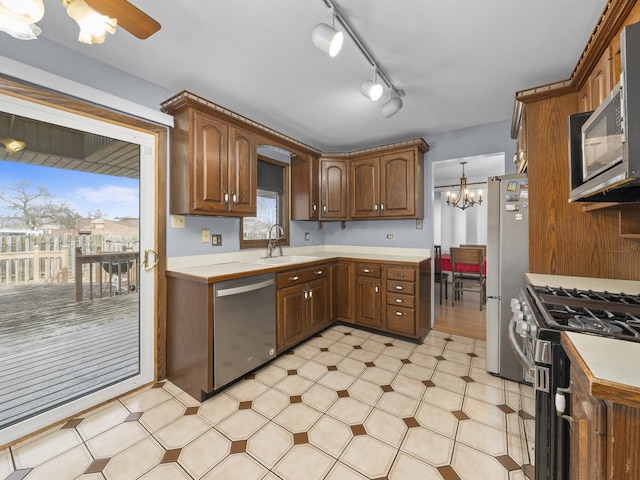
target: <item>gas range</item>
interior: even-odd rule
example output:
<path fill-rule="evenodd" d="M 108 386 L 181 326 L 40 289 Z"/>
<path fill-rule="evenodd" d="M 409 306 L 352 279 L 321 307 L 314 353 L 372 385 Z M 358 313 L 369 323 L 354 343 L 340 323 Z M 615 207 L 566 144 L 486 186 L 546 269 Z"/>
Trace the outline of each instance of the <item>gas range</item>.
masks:
<path fill-rule="evenodd" d="M 534 316 L 538 329 L 568 330 L 640 342 L 640 295 L 569 288 L 542 286 L 527 286 L 527 293 L 533 301 L 528 304 L 538 312 Z"/>

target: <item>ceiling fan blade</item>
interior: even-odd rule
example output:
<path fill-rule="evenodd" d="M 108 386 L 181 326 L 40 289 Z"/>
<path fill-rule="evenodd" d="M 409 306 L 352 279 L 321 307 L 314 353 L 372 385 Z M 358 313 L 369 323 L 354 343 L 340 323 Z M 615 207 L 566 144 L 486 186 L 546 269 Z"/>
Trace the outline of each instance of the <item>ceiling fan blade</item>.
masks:
<path fill-rule="evenodd" d="M 133 35 L 140 39 L 145 39 L 160 30 L 161 26 L 157 21 L 130 3 L 126 0 L 85 0 L 88 5 L 100 13 L 116 19 L 118 25 Z"/>

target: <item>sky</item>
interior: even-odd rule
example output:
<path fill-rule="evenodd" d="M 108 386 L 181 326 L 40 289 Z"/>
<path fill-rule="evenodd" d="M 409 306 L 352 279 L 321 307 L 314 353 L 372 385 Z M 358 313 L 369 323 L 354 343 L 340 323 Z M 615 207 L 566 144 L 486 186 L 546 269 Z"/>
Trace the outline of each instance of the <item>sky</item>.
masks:
<path fill-rule="evenodd" d="M 112 219 L 126 217 L 139 218 L 139 180 L 121 177 L 111 176 L 25 164 L 0 160 L 0 190 L 4 190 L 13 183 L 29 180 L 29 192 L 34 191 L 41 185 L 45 185 L 52 196 L 61 201 L 66 201 L 69 206 L 84 216 L 99 209 L 106 219 Z M 4 210 L 4 203 L 0 200 L 0 215 Z"/>

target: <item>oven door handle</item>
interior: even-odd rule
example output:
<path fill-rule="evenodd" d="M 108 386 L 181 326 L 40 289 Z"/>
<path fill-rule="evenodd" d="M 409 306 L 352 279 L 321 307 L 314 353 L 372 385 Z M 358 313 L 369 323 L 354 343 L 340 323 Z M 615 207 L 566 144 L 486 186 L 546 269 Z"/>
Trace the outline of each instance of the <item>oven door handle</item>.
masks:
<path fill-rule="evenodd" d="M 526 355 L 522 348 L 521 343 L 519 340 L 520 336 L 516 332 L 516 327 L 518 322 L 516 319 L 516 314 L 511 319 L 509 325 L 509 342 L 513 351 L 517 358 L 519 362 L 529 373 L 532 378 L 535 374 L 535 365 Z"/>

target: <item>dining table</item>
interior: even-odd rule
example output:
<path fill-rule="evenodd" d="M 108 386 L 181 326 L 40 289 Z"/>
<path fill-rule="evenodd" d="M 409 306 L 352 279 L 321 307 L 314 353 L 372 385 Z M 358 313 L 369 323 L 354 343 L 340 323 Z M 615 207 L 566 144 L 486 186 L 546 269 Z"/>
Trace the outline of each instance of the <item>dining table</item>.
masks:
<path fill-rule="evenodd" d="M 458 270 L 471 273 L 478 273 L 479 269 L 477 264 L 466 264 L 458 263 Z M 451 272 L 452 270 L 452 266 L 450 256 L 450 254 L 442 254 L 442 263 L 441 270 Z M 486 257 L 484 258 L 482 269 L 482 274 L 486 276 Z"/>

